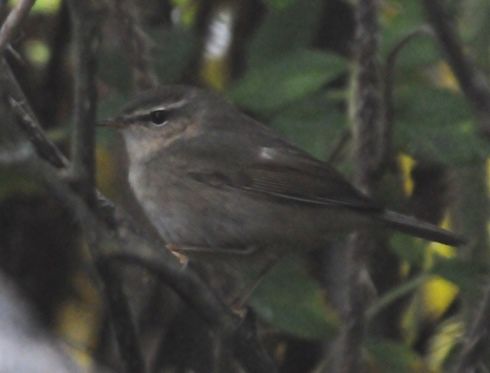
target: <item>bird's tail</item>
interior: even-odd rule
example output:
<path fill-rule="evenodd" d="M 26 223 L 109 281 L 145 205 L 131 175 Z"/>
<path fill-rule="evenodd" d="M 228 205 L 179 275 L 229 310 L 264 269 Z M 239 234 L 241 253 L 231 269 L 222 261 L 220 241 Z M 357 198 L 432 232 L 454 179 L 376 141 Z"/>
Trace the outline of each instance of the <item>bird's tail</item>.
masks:
<path fill-rule="evenodd" d="M 447 230 L 438 227 L 430 223 L 405 215 L 388 210 L 386 210 L 380 217 L 383 224 L 390 228 L 418 237 L 432 241 L 452 246 L 458 246 L 465 243 L 464 239 Z"/>

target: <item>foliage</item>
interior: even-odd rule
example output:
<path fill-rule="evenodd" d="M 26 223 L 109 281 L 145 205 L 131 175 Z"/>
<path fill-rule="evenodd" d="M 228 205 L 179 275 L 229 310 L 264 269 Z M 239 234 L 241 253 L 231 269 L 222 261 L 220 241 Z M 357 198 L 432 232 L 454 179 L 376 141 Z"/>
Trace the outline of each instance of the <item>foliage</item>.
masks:
<path fill-rule="evenodd" d="M 144 32 L 149 36 L 154 67 L 160 82 L 218 86 L 224 81 L 223 95 L 252 116 L 262 121 L 291 141 L 321 159 L 326 159 L 341 137 L 351 132 L 352 123 L 348 109 L 352 102 L 353 53 L 341 55 L 333 48 L 323 46 L 318 40 L 327 37 L 325 29 L 332 33 L 335 40 L 350 46 L 354 40 L 341 29 L 328 30 L 326 1 L 315 0 L 265 0 L 251 10 L 249 24 L 225 51 L 217 67 L 225 66 L 220 77 L 206 74 L 204 46 L 220 40 L 210 40 L 207 27 L 213 22 L 211 8 L 223 6 L 212 1 L 170 1 L 167 9 L 158 1 L 147 0 L 149 7 L 138 6 Z M 394 233 L 389 241 L 390 250 L 373 257 L 378 273 L 398 272 L 396 278 L 376 278 L 375 288 L 383 292 L 371 304 L 369 318 L 382 317 L 390 306 L 397 309 L 396 317 L 386 320 L 398 330 L 391 336 L 369 334 L 365 344 L 367 363 L 374 371 L 389 372 L 441 371 L 451 351 L 443 350 L 445 355 L 426 347 L 442 339 L 452 346 L 458 343 L 459 333 L 444 334 L 442 327 L 454 311 L 451 307 L 462 299 L 477 299 L 481 295 L 482 279 L 490 264 L 478 257 L 431 257 L 427 243 Z M 404 46 L 396 60 L 393 86 L 394 116 L 392 146 L 393 154 L 410 156 L 416 166 L 436 165 L 452 175 L 469 168 L 477 168 L 488 185 L 490 145 L 475 122 L 472 107 L 457 85 L 433 36 L 421 33 Z M 330 297 L 310 261 L 286 261 L 271 272 L 249 302 L 262 323 L 273 330 L 277 347 L 296 339 L 317 343 L 334 341 L 338 336 L 342 315 L 333 310 Z M 30 97 L 38 97 L 34 105 L 43 120 L 68 132 L 70 97 L 72 66 L 67 44 L 62 42 L 67 29 L 46 30 L 46 24 L 63 14 L 58 2 L 38 1 L 32 17 L 44 17 L 33 29 L 45 31 L 27 33 L 21 43 L 28 65 L 25 82 Z M 99 117 L 105 118 L 114 114 L 133 93 L 131 59 L 113 21 L 107 23 L 99 63 Z M 488 75 L 490 71 L 488 56 L 490 22 L 490 5 L 485 0 L 455 1 L 449 2 L 453 29 L 463 41 L 465 50 Z M 384 78 L 388 56 L 408 33 L 426 24 L 424 12 L 419 1 L 386 0 L 380 3 L 380 77 Z M 113 134 L 101 130 L 98 134 L 99 180 L 106 180 L 103 187 L 110 189 L 122 184 L 123 177 L 115 170 L 123 158 Z M 470 241 L 487 243 L 478 249 L 488 254 L 488 195 L 477 195 L 474 210 L 451 201 L 429 216 L 452 215 L 455 222 L 466 213 L 484 217 L 483 236 Z M 28 197 L 38 192 L 20 172 L 1 169 L 0 199 L 7 200 L 17 191 Z M 436 316 L 427 311 L 434 308 L 436 292 L 446 293 L 445 305 Z M 338 0 L 332 3 L 347 13 L 334 13 L 333 17 L 353 14 L 352 2 Z M 442 286 L 425 286 L 433 278 L 444 279 L 457 289 L 454 293 Z M 233 3 L 236 21 L 249 14 Z M 415 205 L 422 216 L 426 212 L 423 207 L 431 202 L 430 197 Z M 396 258 L 396 271 L 385 264 L 383 259 L 388 256 Z M 338 168 L 343 168 L 352 161 L 348 156 L 336 160 Z M 448 188 L 463 193 L 466 188 L 450 180 Z M 420 190 L 431 187 L 430 181 L 415 186 Z M 122 199 L 135 212 L 128 196 L 123 193 Z M 178 317 L 167 310 L 166 322 Z M 181 23 L 172 19 L 180 11 Z M 443 193 L 442 189 L 434 189 L 432 195 Z M 112 163 L 107 154 L 115 152 Z M 333 249 L 345 248 L 336 242 Z M 326 357 L 319 353 L 316 357 L 318 361 Z M 416 193 L 404 197 L 416 199 Z M 340 149 L 343 153 L 350 143 Z"/>

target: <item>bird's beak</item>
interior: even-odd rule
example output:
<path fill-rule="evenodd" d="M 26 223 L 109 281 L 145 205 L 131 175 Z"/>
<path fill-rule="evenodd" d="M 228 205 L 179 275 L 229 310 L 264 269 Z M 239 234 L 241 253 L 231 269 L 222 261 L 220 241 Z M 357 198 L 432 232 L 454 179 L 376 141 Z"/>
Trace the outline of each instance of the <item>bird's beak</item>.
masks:
<path fill-rule="evenodd" d="M 97 122 L 97 126 L 102 127 L 121 128 L 123 128 L 127 126 L 127 125 L 123 119 L 121 118 L 119 118 L 115 117 L 117 118 L 112 118 L 104 120 Z"/>

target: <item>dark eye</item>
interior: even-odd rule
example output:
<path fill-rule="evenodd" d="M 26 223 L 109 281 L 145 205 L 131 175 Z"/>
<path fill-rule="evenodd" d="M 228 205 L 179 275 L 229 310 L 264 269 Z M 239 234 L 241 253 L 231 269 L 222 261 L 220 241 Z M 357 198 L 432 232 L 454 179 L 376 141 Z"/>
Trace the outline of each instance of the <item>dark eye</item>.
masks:
<path fill-rule="evenodd" d="M 165 123 L 168 119 L 168 111 L 164 110 L 155 110 L 157 111 L 152 111 L 150 114 L 150 119 L 152 122 L 153 123 L 157 125 L 161 125 Z"/>

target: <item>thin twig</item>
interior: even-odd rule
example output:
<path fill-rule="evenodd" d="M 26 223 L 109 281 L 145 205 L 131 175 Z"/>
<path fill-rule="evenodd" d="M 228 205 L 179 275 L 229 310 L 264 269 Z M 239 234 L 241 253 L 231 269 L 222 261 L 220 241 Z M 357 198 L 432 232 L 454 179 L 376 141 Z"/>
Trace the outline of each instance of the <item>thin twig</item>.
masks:
<path fill-rule="evenodd" d="M 25 96 L 21 88 L 4 58 L 0 58 L 0 83 L 7 96 L 7 102 L 18 119 L 18 123 L 23 131 L 26 133 L 39 155 L 39 156 L 58 168 L 66 167 L 68 161 L 55 145 L 47 138 L 34 113 L 28 104 Z"/>
<path fill-rule="evenodd" d="M 393 48 L 390 52 L 387 58 L 384 72 L 383 93 L 383 101 L 384 105 L 382 137 L 383 149 L 382 159 L 386 162 L 390 162 L 393 156 L 392 151 L 394 120 L 395 122 L 394 96 L 393 92 L 395 76 L 395 69 L 398 56 L 405 46 L 416 37 L 423 34 L 428 35 L 433 35 L 432 29 L 426 26 L 422 26 L 406 34 Z M 384 164 L 385 168 L 389 164 Z"/>
<path fill-rule="evenodd" d="M 440 45 L 446 56 L 447 60 L 453 71 L 465 96 L 471 104 L 479 125 L 480 131 L 490 137 L 490 90 L 487 78 L 483 72 L 475 65 L 464 51 L 462 46 L 452 29 L 448 24 L 446 12 L 438 0 L 421 0 L 424 7 L 430 23 L 436 35 Z"/>
<path fill-rule="evenodd" d="M 3 24 L 0 30 L 0 56 L 2 56 L 9 44 L 25 18 L 26 18 L 35 2 L 35 0 L 19 0 L 15 7 L 10 13 Z"/>

